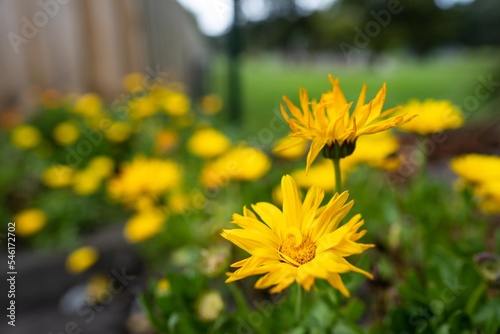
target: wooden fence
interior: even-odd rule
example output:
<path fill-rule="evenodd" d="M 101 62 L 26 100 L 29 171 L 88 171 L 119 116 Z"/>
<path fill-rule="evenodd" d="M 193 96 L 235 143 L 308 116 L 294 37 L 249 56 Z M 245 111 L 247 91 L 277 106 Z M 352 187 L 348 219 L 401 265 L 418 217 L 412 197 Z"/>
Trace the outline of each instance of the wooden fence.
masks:
<path fill-rule="evenodd" d="M 1 0 L 0 8 L 0 110 L 6 107 L 19 106 L 26 111 L 35 104 L 39 93 L 48 88 L 53 88 L 66 92 L 82 93 L 88 91 L 96 92 L 111 100 L 120 93 L 122 79 L 125 74 L 136 71 L 160 74 L 168 73 L 169 77 L 186 83 L 192 92 L 199 92 L 200 76 L 207 63 L 207 46 L 192 17 L 174 0 Z"/>

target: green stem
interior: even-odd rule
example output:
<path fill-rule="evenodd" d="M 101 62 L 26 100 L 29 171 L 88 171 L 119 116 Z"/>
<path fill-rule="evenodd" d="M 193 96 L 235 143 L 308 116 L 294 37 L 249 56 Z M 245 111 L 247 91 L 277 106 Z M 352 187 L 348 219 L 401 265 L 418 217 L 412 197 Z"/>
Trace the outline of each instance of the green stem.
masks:
<path fill-rule="evenodd" d="M 236 284 L 235 283 L 231 283 L 226 285 L 228 288 L 230 292 L 236 303 L 238 310 L 239 311 L 245 314 L 248 314 L 250 310 L 248 306 L 245 298 L 243 294 Z"/>
<path fill-rule="evenodd" d="M 335 188 L 336 192 L 340 193 L 342 189 L 342 185 L 341 182 L 342 182 L 341 178 L 340 159 L 334 159 L 336 158 L 332 159 L 333 163 L 335 179 Z"/>
<path fill-rule="evenodd" d="M 297 284 L 297 290 L 296 301 L 295 316 L 297 321 L 300 321 L 301 313 L 302 295 L 302 290 L 299 284 Z"/>

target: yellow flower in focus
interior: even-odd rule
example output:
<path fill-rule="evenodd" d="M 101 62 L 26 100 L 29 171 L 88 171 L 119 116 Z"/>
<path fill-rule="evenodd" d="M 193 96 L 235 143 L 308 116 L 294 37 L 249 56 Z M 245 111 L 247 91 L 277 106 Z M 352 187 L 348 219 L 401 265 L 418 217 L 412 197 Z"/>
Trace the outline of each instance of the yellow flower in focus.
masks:
<path fill-rule="evenodd" d="M 123 122 L 113 122 L 113 123 L 109 129 L 105 132 L 105 136 L 108 140 L 116 143 L 120 143 L 128 139 L 130 136 L 133 130 L 131 124 L 130 124 Z"/>
<path fill-rule="evenodd" d="M 204 128 L 196 131 L 189 139 L 187 143 L 187 148 L 189 152 L 197 156 L 204 158 L 212 158 L 217 156 L 227 151 L 231 144 L 229 139 L 225 135 L 218 131 L 212 128 Z"/>
<path fill-rule="evenodd" d="M 349 112 L 352 102 L 348 103 L 339 85 L 339 81 L 330 75 L 329 78 L 333 86 L 333 90 L 323 94 L 319 102 L 309 101 L 306 89 L 301 89 L 299 93 L 301 110 L 286 97 L 283 98 L 292 116 L 286 112 L 284 106 L 281 104 L 281 112 L 293 133 L 289 136 L 300 139 L 287 142 L 276 148 L 275 153 L 301 144 L 301 140 L 312 142 L 307 156 L 306 167 L 306 174 L 311 165 L 321 151 L 326 158 L 342 158 L 351 154 L 355 147 L 356 139 L 361 136 L 381 132 L 410 121 L 414 116 L 409 116 L 402 114 L 388 118 L 384 118 L 390 115 L 396 110 L 395 108 L 382 112 L 383 105 L 386 97 L 386 85 L 384 84 L 373 100 L 365 104 L 366 84 L 364 84 L 352 116 Z"/>
<path fill-rule="evenodd" d="M 15 223 L 16 231 L 17 235 L 22 237 L 26 237 L 34 234 L 44 227 L 46 223 L 46 215 L 42 210 L 38 209 L 26 209 L 16 214 L 13 219 Z"/>
<path fill-rule="evenodd" d="M 66 268 L 69 273 L 74 274 L 78 274 L 83 272 L 90 268 L 90 267 L 96 263 L 99 257 L 99 252 L 95 247 L 89 246 L 85 246 L 77 249 L 70 253 L 66 260 Z"/>
<path fill-rule="evenodd" d="M 100 155 L 95 157 L 91 159 L 88 165 L 88 170 L 92 171 L 95 175 L 97 175 L 101 178 L 105 178 L 111 176 L 114 172 L 115 163 L 114 163 L 113 159 L 103 155 Z"/>
<path fill-rule="evenodd" d="M 168 115 L 175 116 L 180 116 L 184 115 L 188 113 L 190 109 L 190 100 L 185 94 L 173 91 L 165 96 L 162 105 L 165 111 Z"/>
<path fill-rule="evenodd" d="M 109 181 L 109 192 L 114 198 L 121 199 L 127 202 L 135 200 L 143 195 L 157 197 L 163 195 L 166 191 L 174 189 L 178 186 L 182 176 L 181 170 L 179 165 L 173 161 L 141 157 L 135 157 L 132 161 L 127 163 L 123 166 L 120 175 Z"/>
<path fill-rule="evenodd" d="M 271 167 L 271 160 L 265 153 L 253 147 L 247 146 L 239 146 L 230 150 L 214 161 L 207 164 L 202 170 L 201 181 L 205 187 L 224 187 L 230 180 L 253 181 L 259 179 L 269 171 Z"/>
<path fill-rule="evenodd" d="M 36 127 L 29 125 L 20 125 L 12 130 L 11 139 L 12 143 L 17 147 L 23 149 L 28 149 L 36 147 L 40 142 L 42 138 L 42 134 L 40 132 Z"/>
<path fill-rule="evenodd" d="M 380 168 L 392 171 L 396 170 L 400 164 L 399 158 L 396 154 L 399 149 L 399 141 L 389 132 L 382 132 L 369 136 L 365 136 L 358 139 L 356 143 L 356 148 L 352 155 L 348 156 L 344 159 L 347 164 L 353 166 L 360 164 L 367 164 L 373 167 Z"/>
<path fill-rule="evenodd" d="M 464 123 L 464 117 L 461 113 L 460 110 L 449 101 L 445 100 L 435 100 L 429 99 L 422 102 L 416 100 L 412 100 L 401 109 L 401 114 L 417 115 L 417 117 L 410 122 L 399 125 L 399 129 L 403 130 L 403 131 L 416 133 L 421 135 L 425 135 L 450 129 L 460 128 Z"/>
<path fill-rule="evenodd" d="M 163 130 L 158 133 L 156 139 L 156 147 L 159 154 L 163 154 L 170 151 L 176 147 L 178 147 L 177 146 L 179 142 L 179 138 L 176 132 L 168 130 Z"/>
<path fill-rule="evenodd" d="M 210 94 L 203 97 L 200 102 L 201 110 L 202 113 L 206 115 L 213 115 L 218 113 L 221 111 L 223 104 L 222 98 L 219 96 L 214 94 Z"/>
<path fill-rule="evenodd" d="M 469 154 L 454 158 L 453 158 L 450 163 L 452 170 L 463 179 L 467 182 L 472 184 L 492 181 L 500 179 L 500 157 L 498 156 L 478 154 Z"/>
<path fill-rule="evenodd" d="M 98 118 L 102 117 L 103 112 L 102 111 L 102 101 L 100 97 L 96 94 L 91 93 L 89 94 L 85 94 L 78 98 L 75 102 L 74 108 L 74 112 L 88 118 Z"/>
<path fill-rule="evenodd" d="M 221 314 L 224 309 L 224 302 L 220 294 L 216 291 L 210 291 L 205 293 L 201 296 L 196 304 L 197 306 L 196 308 L 198 316 L 201 321 L 207 322 L 211 322 L 216 320 Z"/>
<path fill-rule="evenodd" d="M 138 72 L 134 72 L 127 74 L 123 79 L 123 87 L 127 93 L 135 93 L 144 90 L 144 76 L 142 73 Z"/>
<path fill-rule="evenodd" d="M 303 157 L 307 149 L 307 142 L 300 138 L 290 137 L 282 138 L 276 143 L 275 148 L 286 147 L 282 149 L 273 151 L 273 154 L 278 157 L 291 160 L 295 160 Z"/>
<path fill-rule="evenodd" d="M 52 134 L 57 143 L 61 145 L 69 145 L 75 142 L 79 138 L 80 134 L 78 127 L 71 123 L 67 122 L 62 122 L 57 125 L 54 129 Z"/>
<path fill-rule="evenodd" d="M 234 214 L 232 222 L 242 229 L 223 230 L 222 236 L 250 254 L 250 257 L 232 264 L 237 270 L 229 275 L 227 283 L 255 275 L 266 274 L 255 283 L 255 289 L 265 289 L 271 287 L 270 293 L 280 293 L 295 281 L 309 291 L 314 284 L 316 278 L 326 279 L 330 284 L 346 296 L 351 295 L 343 283 L 339 274 L 355 271 L 371 278 L 371 274 L 350 264 L 345 257 L 355 254 L 360 254 L 375 245 L 356 243 L 367 231 L 357 232 L 364 223 L 360 214 L 355 215 L 345 225 L 339 226 L 352 207 L 353 201 L 346 203 L 348 192 L 338 193 L 324 206 L 320 207 L 325 192 L 317 187 L 312 187 L 308 192 L 303 202 L 300 200 L 297 187 L 293 179 L 286 174 L 281 181 L 284 198 L 282 210 L 271 204 L 262 202 L 251 207 L 263 221 L 262 223 L 254 213 L 244 207 L 243 215 Z"/>
<path fill-rule="evenodd" d="M 74 172 L 73 168 L 63 165 L 52 165 L 45 170 L 42 177 L 42 181 L 46 186 L 54 188 L 58 188 L 67 186 L 71 184 Z"/>
<path fill-rule="evenodd" d="M 124 234 L 126 238 L 129 242 L 134 243 L 140 242 L 149 238 L 160 232 L 163 227 L 166 217 L 161 211 L 154 209 L 150 210 L 144 211 L 138 213 L 129 219 L 125 225 Z"/>
<path fill-rule="evenodd" d="M 73 184 L 73 191 L 79 195 L 86 196 L 95 193 L 99 188 L 101 184 L 101 178 L 99 174 L 95 174 L 90 170 L 83 170 L 75 173 L 72 180 Z"/>
<path fill-rule="evenodd" d="M 147 96 L 145 97 L 141 97 L 134 100 L 130 102 L 130 112 L 132 119 L 138 120 L 144 118 L 151 116 L 155 114 L 157 110 L 157 105 L 156 107 L 155 100 L 151 97 Z"/>
<path fill-rule="evenodd" d="M 156 290 L 158 295 L 165 295 L 169 294 L 171 290 L 171 286 L 170 281 L 166 278 L 161 278 L 157 283 Z"/>

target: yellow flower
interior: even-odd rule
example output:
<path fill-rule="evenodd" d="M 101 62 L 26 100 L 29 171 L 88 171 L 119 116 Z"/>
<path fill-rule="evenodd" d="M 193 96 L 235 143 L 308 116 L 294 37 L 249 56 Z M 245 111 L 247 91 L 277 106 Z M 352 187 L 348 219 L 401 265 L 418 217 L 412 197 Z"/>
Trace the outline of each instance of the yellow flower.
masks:
<path fill-rule="evenodd" d="M 200 102 L 201 110 L 202 113 L 206 115 L 213 115 L 219 113 L 222 108 L 223 104 L 222 98 L 219 96 L 214 94 L 210 94 L 203 97 Z"/>
<path fill-rule="evenodd" d="M 396 170 L 400 164 L 399 158 L 396 154 L 399 148 L 399 141 L 389 132 L 382 132 L 369 136 L 365 136 L 358 139 L 356 143 L 356 148 L 352 155 L 348 156 L 344 159 L 348 165 L 353 166 L 360 164 L 367 164 L 373 167 L 385 169 L 392 171 Z"/>
<path fill-rule="evenodd" d="M 99 188 L 101 184 L 101 178 L 99 174 L 95 174 L 90 170 L 84 170 L 76 173 L 73 177 L 73 188 L 74 192 L 80 195 L 84 196 L 92 194 L 96 192 Z"/>
<path fill-rule="evenodd" d="M 187 149 L 193 154 L 200 157 L 205 158 L 212 158 L 217 156 L 223 153 L 229 149 L 231 143 L 229 139 L 225 135 L 218 131 L 212 128 L 204 128 L 196 131 L 189 139 L 187 143 Z"/>
<path fill-rule="evenodd" d="M 124 88 L 126 92 L 132 93 L 139 92 L 144 89 L 144 77 L 142 73 L 138 72 L 134 72 L 126 75 L 123 79 L 123 88 Z"/>
<path fill-rule="evenodd" d="M 115 163 L 114 162 L 112 158 L 102 155 L 100 156 L 96 156 L 90 160 L 88 167 L 89 170 L 96 175 L 97 175 L 102 178 L 105 178 L 111 176 L 114 172 Z"/>
<path fill-rule="evenodd" d="M 355 147 L 356 139 L 361 136 L 381 132 L 409 121 L 412 117 L 403 114 L 384 119 L 387 116 L 393 113 L 396 109 L 392 109 L 382 112 L 383 105 L 386 95 L 386 85 L 384 84 L 373 100 L 365 105 L 366 83 L 363 87 L 352 115 L 348 112 L 353 102 L 348 103 L 339 85 L 339 81 L 330 75 L 329 79 L 333 85 L 333 90 L 323 94 L 319 102 L 309 101 L 306 89 L 301 89 L 299 94 L 301 109 L 295 106 L 287 97 L 283 98 L 292 116 L 288 115 L 283 105 L 281 105 L 281 112 L 284 118 L 288 122 L 293 134 L 289 135 L 294 139 L 276 148 L 275 152 L 301 144 L 301 141 L 312 141 L 307 157 L 306 172 L 321 151 L 326 158 L 342 158 L 352 153 Z"/>
<path fill-rule="evenodd" d="M 132 127 L 130 124 L 123 122 L 113 122 L 113 123 L 109 129 L 105 132 L 105 135 L 107 139 L 113 142 L 119 143 L 124 141 L 129 138 L 132 132 Z"/>
<path fill-rule="evenodd" d="M 421 135 L 425 135 L 450 129 L 455 129 L 461 127 L 464 123 L 464 117 L 461 113 L 460 110 L 449 101 L 445 100 L 435 100 L 429 99 L 421 102 L 417 100 L 412 100 L 401 109 L 401 114 L 419 115 L 411 122 L 399 125 L 400 129 L 407 132 L 413 132 Z"/>
<path fill-rule="evenodd" d="M 21 125 L 13 129 L 11 136 L 11 140 L 14 145 L 19 148 L 24 149 L 28 149 L 36 147 L 40 143 L 42 136 L 40 132 L 36 127 L 29 125 Z"/>
<path fill-rule="evenodd" d="M 450 163 L 452 170 L 462 178 L 469 183 L 475 183 L 486 182 L 491 180 L 500 179 L 500 157 L 498 156 L 477 154 L 468 154 L 457 158 L 453 158 Z"/>
<path fill-rule="evenodd" d="M 130 111 L 132 119 L 138 120 L 147 117 L 151 116 L 155 114 L 157 110 L 157 105 L 156 107 L 155 100 L 151 97 L 147 96 L 145 97 L 141 97 L 131 101 L 130 106 Z"/>
<path fill-rule="evenodd" d="M 296 182 L 300 188 L 307 189 L 315 186 L 319 187 L 325 191 L 329 192 L 335 190 L 335 179 L 333 173 L 333 166 L 331 161 L 327 160 L 322 160 L 321 162 L 310 168 L 307 174 L 305 169 L 301 169 L 293 171 L 291 175 Z M 344 180 L 348 173 L 352 169 L 352 165 L 344 159 L 340 161 L 342 176 L 342 180 Z"/>
<path fill-rule="evenodd" d="M 98 118 L 102 116 L 102 100 L 98 95 L 90 93 L 92 94 L 87 94 L 83 95 L 76 100 L 73 111 L 85 117 L 90 118 Z"/>
<path fill-rule="evenodd" d="M 46 223 L 46 215 L 42 210 L 38 209 L 27 209 L 22 211 L 15 215 L 13 219 L 16 224 L 16 232 L 18 236 L 25 237 L 34 234 L 44 227 Z"/>
<path fill-rule="evenodd" d="M 140 212 L 129 219 L 126 224 L 124 231 L 124 235 L 129 242 L 134 243 L 140 242 L 149 238 L 153 236 L 158 233 L 163 228 L 164 222 L 166 218 L 164 214 L 159 210 L 155 209 Z"/>
<path fill-rule="evenodd" d="M 169 195 L 168 200 L 168 207 L 172 213 L 177 214 L 181 214 L 185 212 L 190 208 L 191 204 L 190 198 L 185 194 L 179 192 L 175 192 L 175 193 Z"/>
<path fill-rule="evenodd" d="M 178 145 L 179 139 L 179 138 L 176 132 L 168 130 L 162 130 L 157 134 L 156 139 L 156 147 L 159 154 L 163 154 L 173 149 Z"/>
<path fill-rule="evenodd" d="M 54 129 L 52 134 L 57 143 L 61 145 L 69 145 L 75 142 L 79 138 L 80 134 L 78 127 L 71 123 L 67 122 L 62 122 L 57 125 Z"/>
<path fill-rule="evenodd" d="M 261 151 L 253 147 L 247 146 L 239 146 L 232 149 L 214 161 L 206 165 L 203 169 L 201 179 L 203 185 L 207 187 L 221 187 L 226 185 L 230 180 L 253 181 L 258 179 L 268 172 L 271 167 L 271 159 Z"/>
<path fill-rule="evenodd" d="M 250 257 L 232 264 L 237 270 L 229 275 L 226 284 L 249 276 L 266 274 L 255 283 L 255 288 L 264 289 L 272 286 L 270 293 L 280 293 L 295 281 L 309 291 L 313 285 L 316 278 L 326 279 L 331 285 L 342 292 L 345 296 L 349 296 L 349 292 L 344 285 L 339 274 L 354 271 L 372 278 L 371 274 L 350 264 L 344 257 L 360 253 L 375 245 L 356 243 L 367 231 L 357 232 L 364 222 L 358 213 L 345 224 L 339 227 L 341 221 L 351 209 L 353 201 L 346 203 L 349 193 L 336 194 L 325 206 L 319 207 L 325 194 L 319 187 L 312 187 L 308 192 L 303 202 L 299 198 L 297 186 L 292 178 L 287 175 L 282 178 L 282 189 L 284 196 L 283 211 L 271 204 L 262 202 L 251 206 L 264 223 L 252 212 L 244 207 L 244 215 L 233 214 L 233 222 L 242 229 L 223 230 L 222 236 L 249 253 Z"/>
<path fill-rule="evenodd" d="M 285 147 L 285 148 L 273 151 L 274 155 L 281 158 L 292 160 L 298 159 L 302 157 L 305 153 L 307 149 L 307 142 L 300 138 L 288 137 L 283 138 L 279 139 L 275 146 L 276 149 L 280 147 Z M 296 144 L 288 145 L 288 144 L 296 141 Z"/>
<path fill-rule="evenodd" d="M 85 271 L 95 264 L 99 257 L 99 252 L 95 247 L 89 246 L 85 246 L 77 249 L 70 253 L 66 260 L 66 268 L 68 272 L 72 274 L 76 274 L 81 273 Z"/>
<path fill-rule="evenodd" d="M 198 316 L 202 321 L 207 322 L 215 321 L 221 314 L 224 309 L 224 302 L 220 294 L 216 291 L 210 291 L 205 293 L 201 296 L 196 304 L 196 308 Z"/>
<path fill-rule="evenodd" d="M 180 116 L 184 115 L 188 113 L 190 108 L 190 100 L 185 94 L 173 91 L 170 91 L 164 98 L 162 105 L 165 111 L 168 115 L 175 116 Z"/>
<path fill-rule="evenodd" d="M 113 197 L 121 199 L 125 201 L 132 201 L 144 195 L 158 197 L 167 191 L 176 188 L 179 184 L 180 180 L 182 176 L 180 166 L 176 163 L 172 161 L 152 158 L 136 157 L 130 162 L 124 165 L 122 168 L 121 174 L 110 181 L 109 186 L 110 193 Z"/>
<path fill-rule="evenodd" d="M 42 177 L 42 181 L 46 186 L 54 188 L 58 188 L 67 186 L 71 184 L 74 172 L 73 168 L 63 165 L 52 165 L 45 170 Z"/>
<path fill-rule="evenodd" d="M 101 274 L 95 274 L 89 279 L 85 290 L 87 298 L 87 301 L 94 305 L 107 299 L 109 295 L 108 294 L 108 290 L 110 282 L 110 278 L 105 275 Z"/>
<path fill-rule="evenodd" d="M 171 286 L 170 281 L 166 278 L 162 278 L 157 282 L 156 289 L 158 295 L 165 295 L 169 294 L 171 290 Z"/>
<path fill-rule="evenodd" d="M 480 197 L 480 202 L 479 206 L 482 211 L 489 214 L 496 213 L 500 213 L 500 176 L 493 180 L 480 184 L 474 191 L 475 194 Z"/>

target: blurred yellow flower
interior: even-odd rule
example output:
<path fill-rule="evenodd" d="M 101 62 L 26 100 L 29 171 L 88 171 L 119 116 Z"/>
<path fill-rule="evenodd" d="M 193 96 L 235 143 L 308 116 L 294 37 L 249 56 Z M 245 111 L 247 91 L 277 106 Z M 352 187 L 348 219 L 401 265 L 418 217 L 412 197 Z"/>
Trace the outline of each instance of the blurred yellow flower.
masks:
<path fill-rule="evenodd" d="M 115 165 L 114 160 L 107 156 L 101 155 L 100 156 L 96 156 L 90 160 L 87 168 L 95 174 L 102 178 L 105 178 L 110 176 L 114 173 L 114 169 Z"/>
<path fill-rule="evenodd" d="M 165 221 L 167 217 L 161 211 L 156 209 L 153 209 L 140 212 L 130 218 L 127 222 L 125 226 L 124 233 L 125 237 L 129 242 L 134 243 L 140 242 L 149 238 L 160 232 L 163 227 Z"/>
<path fill-rule="evenodd" d="M 89 279 L 85 290 L 87 297 L 87 301 L 94 305 L 107 299 L 109 294 L 107 294 L 110 282 L 110 278 L 105 275 L 101 274 L 95 274 Z"/>
<path fill-rule="evenodd" d="M 156 139 L 156 145 L 157 151 L 159 154 L 163 154 L 170 151 L 176 147 L 178 146 L 179 140 L 177 133 L 171 130 L 162 130 L 157 134 Z"/>
<path fill-rule="evenodd" d="M 365 136 L 358 139 L 356 143 L 356 148 L 352 155 L 349 156 L 344 159 L 347 165 L 354 166 L 360 164 L 367 164 L 373 167 L 380 168 L 392 171 L 396 170 L 400 164 L 399 158 L 396 154 L 399 149 L 399 141 L 391 133 L 386 131 L 369 136 Z"/>
<path fill-rule="evenodd" d="M 173 214 L 181 214 L 185 212 L 189 209 L 191 205 L 191 201 L 188 195 L 185 194 L 180 192 L 175 192 L 171 194 L 168 197 L 167 203 L 168 207 Z"/>
<path fill-rule="evenodd" d="M 158 295 L 165 295 L 169 294 L 171 290 L 171 286 L 170 282 L 167 278 L 163 278 L 159 280 L 158 281 L 156 287 L 156 291 Z"/>
<path fill-rule="evenodd" d="M 333 166 L 330 160 L 324 159 L 314 166 L 310 168 L 308 173 L 306 175 L 306 168 L 292 171 L 291 175 L 299 187 L 304 189 L 308 189 L 314 186 L 321 188 L 325 191 L 330 192 L 335 189 L 335 179 L 333 173 Z M 344 159 L 340 161 L 342 176 L 342 180 L 344 180 L 349 171 L 352 170 L 352 165 Z"/>
<path fill-rule="evenodd" d="M 283 203 L 283 193 L 280 185 L 278 185 L 274 187 L 272 191 L 272 195 L 273 203 L 276 205 L 281 206 Z"/>
<path fill-rule="evenodd" d="M 40 132 L 36 127 L 29 125 L 20 125 L 12 130 L 11 139 L 12 143 L 17 147 L 23 149 L 28 149 L 36 147 L 40 142 L 42 138 L 42 134 Z"/>
<path fill-rule="evenodd" d="M 371 278 L 371 274 L 350 264 L 345 257 L 355 254 L 360 254 L 375 245 L 356 243 L 367 231 L 357 231 L 364 223 L 360 214 L 356 214 L 345 225 L 339 226 L 341 221 L 346 217 L 353 205 L 353 201 L 347 202 L 348 192 L 338 193 L 324 206 L 320 207 L 324 194 L 323 190 L 314 186 L 308 191 L 303 203 L 300 199 L 297 187 L 292 177 L 285 175 L 281 182 L 284 198 L 282 210 L 269 203 L 261 202 L 251 206 L 260 219 L 250 210 L 243 208 L 243 215 L 233 214 L 233 222 L 242 229 L 223 230 L 221 235 L 250 254 L 250 257 L 232 264 L 231 267 L 239 269 L 231 273 L 225 283 L 231 282 L 255 275 L 266 274 L 255 283 L 255 289 L 265 289 L 271 287 L 270 293 L 280 293 L 295 281 L 309 291 L 314 284 L 316 278 L 324 279 L 346 296 L 350 295 L 339 274 L 355 271 Z"/>
<path fill-rule="evenodd" d="M 102 117 L 103 112 L 102 101 L 100 97 L 96 94 L 90 93 L 81 96 L 76 100 L 73 111 L 85 117 L 90 118 L 95 118 Z"/>
<path fill-rule="evenodd" d="M 66 268 L 69 273 L 73 274 L 77 274 L 81 273 L 85 271 L 95 264 L 99 257 L 99 252 L 95 247 L 89 246 L 85 246 L 79 248 L 75 250 L 69 254 L 66 260 Z"/>
<path fill-rule="evenodd" d="M 271 167 L 271 160 L 265 153 L 253 147 L 243 145 L 231 149 L 223 155 L 214 161 L 207 164 L 202 170 L 201 181 L 205 187 L 224 187 L 230 180 L 253 181 L 259 179 L 269 171 Z"/>
<path fill-rule="evenodd" d="M 157 106 L 154 99 L 148 95 L 144 97 L 136 98 L 130 102 L 130 112 L 131 118 L 137 120 L 148 117 L 154 115 L 157 111 Z"/>
<path fill-rule="evenodd" d="M 273 154 L 278 157 L 291 160 L 295 160 L 300 158 L 304 156 L 306 152 L 307 148 L 307 142 L 301 138 L 290 137 L 286 137 L 279 139 L 275 145 L 275 149 L 281 147 L 285 147 L 278 150 L 274 150 Z"/>
<path fill-rule="evenodd" d="M 65 165 L 53 165 L 45 169 L 42 177 L 42 181 L 46 186 L 54 188 L 58 188 L 67 186 L 71 184 L 74 172 L 73 168 Z"/>
<path fill-rule="evenodd" d="M 443 100 L 435 100 L 429 99 L 422 102 L 415 100 L 410 101 L 401 109 L 400 113 L 401 116 L 405 114 L 418 116 L 410 122 L 399 125 L 399 129 L 408 132 L 413 132 L 421 135 L 425 135 L 450 129 L 455 129 L 461 127 L 464 123 L 464 117 L 456 106 L 453 105 L 451 101 Z"/>
<path fill-rule="evenodd" d="M 469 154 L 454 158 L 450 162 L 451 169 L 466 182 L 476 184 L 474 183 L 488 182 L 500 179 L 500 157 L 498 156 L 478 154 Z"/>
<path fill-rule="evenodd" d="M 78 139 L 80 135 L 80 131 L 77 126 L 69 122 L 62 122 L 57 125 L 53 130 L 52 134 L 57 143 L 61 145 L 69 145 L 73 143 Z"/>
<path fill-rule="evenodd" d="M 500 176 L 495 179 L 481 184 L 473 191 L 480 199 L 480 204 L 479 206 L 482 211 L 489 214 L 496 213 L 500 213 Z"/>
<path fill-rule="evenodd" d="M 142 73 L 138 72 L 133 72 L 128 74 L 123 78 L 123 82 L 122 82 L 124 90 L 129 93 L 135 93 L 144 90 L 144 76 Z"/>
<path fill-rule="evenodd" d="M 45 226 L 46 222 L 46 216 L 44 212 L 39 209 L 32 208 L 24 210 L 16 214 L 13 218 L 15 224 L 17 236 L 26 237 L 36 233 Z"/>
<path fill-rule="evenodd" d="M 204 158 L 212 158 L 217 156 L 227 151 L 231 145 L 230 141 L 224 134 L 217 130 L 212 128 L 204 128 L 196 131 L 189 139 L 187 143 L 187 147 L 188 151 L 194 155 Z"/>
<path fill-rule="evenodd" d="M 167 191 L 175 188 L 179 185 L 182 175 L 180 167 L 177 163 L 169 160 L 164 160 L 153 158 L 147 158 L 138 156 L 131 161 L 123 165 L 120 174 L 109 182 L 109 192 L 114 198 L 121 199 L 125 201 L 133 201 L 143 195 L 155 197 L 159 197 Z"/>
<path fill-rule="evenodd" d="M 223 104 L 222 98 L 219 96 L 214 94 L 210 94 L 203 97 L 200 102 L 201 110 L 202 113 L 206 115 L 213 115 L 218 113 L 221 111 Z"/>
<path fill-rule="evenodd" d="M 190 101 L 188 97 L 184 94 L 179 92 L 171 91 L 163 98 L 162 104 L 165 112 L 169 115 L 174 116 L 180 116 L 184 115 L 188 113 L 190 109 Z"/>
<path fill-rule="evenodd" d="M 110 141 L 117 143 L 123 142 L 129 138 L 133 130 L 131 124 L 125 122 L 121 122 L 117 121 L 119 122 L 114 122 L 108 130 L 104 132 L 106 138 Z"/>
<path fill-rule="evenodd" d="M 205 322 L 209 322 L 214 321 L 220 316 L 225 307 L 224 302 L 219 292 L 214 290 L 205 293 L 201 295 L 196 305 L 197 314 L 200 320 Z"/>
<path fill-rule="evenodd" d="M 79 195 L 86 196 L 95 193 L 99 188 L 101 184 L 102 179 L 99 174 L 95 174 L 92 170 L 83 170 L 75 173 L 72 180 L 73 184 L 73 191 Z"/>
<path fill-rule="evenodd" d="M 291 116 L 285 111 L 285 107 L 281 104 L 281 112 L 293 133 L 289 136 L 312 142 L 306 160 L 306 173 L 320 152 L 323 152 L 323 156 L 332 159 L 342 158 L 351 154 L 355 147 L 356 139 L 361 136 L 381 132 L 410 121 L 414 117 L 401 114 L 387 118 L 386 117 L 394 113 L 395 108 L 382 112 L 383 105 L 386 97 L 386 85 L 384 84 L 373 100 L 365 104 L 366 84 L 364 84 L 353 113 L 349 113 L 352 103 L 348 103 L 339 85 L 339 80 L 333 78 L 330 74 L 329 78 L 333 86 L 333 90 L 323 94 L 319 102 L 309 101 L 306 89 L 301 89 L 299 93 L 301 109 L 294 105 L 287 97 L 283 97 Z M 275 149 L 276 152 L 301 144 L 299 140 L 292 140 L 285 143 Z"/>

